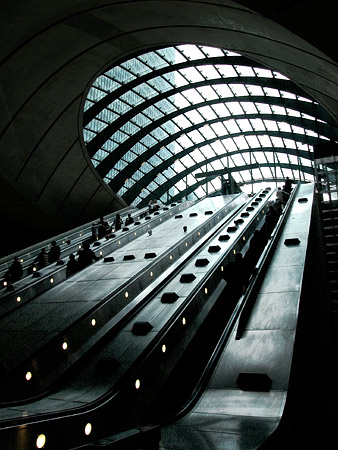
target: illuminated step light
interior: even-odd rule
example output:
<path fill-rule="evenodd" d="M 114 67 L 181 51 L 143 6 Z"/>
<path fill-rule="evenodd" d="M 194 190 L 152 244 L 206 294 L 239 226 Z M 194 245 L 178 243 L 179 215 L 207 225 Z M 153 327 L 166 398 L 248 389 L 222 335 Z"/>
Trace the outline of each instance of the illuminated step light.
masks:
<path fill-rule="evenodd" d="M 8 283 L 5 281 L 3 282 L 3 286 L 7 286 Z"/>
<path fill-rule="evenodd" d="M 34 266 L 32 270 L 34 271 L 32 272 L 36 272 L 37 271 L 37 267 Z"/>
<path fill-rule="evenodd" d="M 84 430 L 86 436 L 89 436 L 90 435 L 92 431 L 92 427 L 91 423 L 87 423 Z"/>
<path fill-rule="evenodd" d="M 17 302 L 20 302 L 21 301 L 21 297 L 19 295 L 16 299 Z"/>
<path fill-rule="evenodd" d="M 184 327 L 187 323 L 186 319 L 184 316 L 182 319 L 182 324 Z"/>
<path fill-rule="evenodd" d="M 45 448 L 44 447 L 46 443 L 46 436 L 44 434 L 40 434 L 37 438 L 36 443 L 36 447 L 39 449 Z"/>
<path fill-rule="evenodd" d="M 124 295 L 126 299 L 127 297 L 128 299 L 129 293 L 127 291 L 126 291 Z"/>
<path fill-rule="evenodd" d="M 150 272 L 150 277 L 153 277 L 153 271 Z"/>
<path fill-rule="evenodd" d="M 187 241 L 185 244 L 186 248 L 188 245 Z"/>
<path fill-rule="evenodd" d="M 169 257 L 170 260 L 173 260 L 173 256 L 171 254 Z"/>
<path fill-rule="evenodd" d="M 93 318 L 91 321 L 91 325 L 94 326 L 96 325 L 96 319 Z"/>
<path fill-rule="evenodd" d="M 163 344 L 162 347 L 162 353 L 165 353 L 166 351 L 166 345 Z"/>
<path fill-rule="evenodd" d="M 204 290 L 205 294 L 208 294 L 208 289 L 207 286 Z"/>
<path fill-rule="evenodd" d="M 32 379 L 32 373 L 29 371 L 28 371 L 25 376 L 26 380 L 29 381 Z"/>
<path fill-rule="evenodd" d="M 139 379 L 138 378 L 135 382 L 135 387 L 137 390 L 141 388 L 140 387 L 141 384 Z"/>
<path fill-rule="evenodd" d="M 236 249 L 234 249 L 233 252 L 234 255 L 236 255 Z"/>
<path fill-rule="evenodd" d="M 246 237 L 244 235 L 242 239 L 244 242 L 246 239 Z"/>
<path fill-rule="evenodd" d="M 52 277 L 50 280 L 51 285 L 52 284 L 54 283 L 54 279 Z"/>
<path fill-rule="evenodd" d="M 68 346 L 68 344 L 65 340 L 62 345 L 62 349 L 65 350 L 67 350 Z"/>

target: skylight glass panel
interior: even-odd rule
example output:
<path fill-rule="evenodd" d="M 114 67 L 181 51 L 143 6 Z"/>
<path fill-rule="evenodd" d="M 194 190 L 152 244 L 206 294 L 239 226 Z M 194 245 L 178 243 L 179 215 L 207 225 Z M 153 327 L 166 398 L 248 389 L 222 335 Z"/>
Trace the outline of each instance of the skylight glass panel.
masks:
<path fill-rule="evenodd" d="M 284 122 L 278 122 L 278 125 L 281 131 L 286 132 L 290 132 L 292 131 L 290 125 L 288 123 Z"/>
<path fill-rule="evenodd" d="M 288 156 L 286 154 L 282 153 L 277 153 L 276 155 L 280 163 L 283 163 L 288 164 L 289 162 Z"/>
<path fill-rule="evenodd" d="M 201 73 L 205 79 L 216 79 L 220 78 L 220 74 L 217 71 L 213 65 L 200 65 L 202 66 L 198 66 L 198 69 Z"/>
<path fill-rule="evenodd" d="M 154 129 L 150 134 L 159 142 L 167 138 L 168 136 L 168 135 L 161 127 L 157 127 L 159 128 Z"/>
<path fill-rule="evenodd" d="M 102 145 L 102 149 L 109 153 L 113 150 L 118 146 L 118 144 L 110 139 L 109 139 Z"/>
<path fill-rule="evenodd" d="M 271 107 L 272 112 L 275 114 L 282 115 L 286 115 L 286 111 L 285 108 L 277 105 L 270 105 Z"/>
<path fill-rule="evenodd" d="M 190 102 L 181 94 L 179 93 L 172 96 L 169 99 L 179 108 L 185 108 L 190 106 L 191 105 Z"/>
<path fill-rule="evenodd" d="M 140 61 L 141 60 L 154 69 L 160 69 L 168 66 L 168 64 L 164 58 L 159 54 L 156 52 L 149 52 L 144 55 L 139 56 Z"/>
<path fill-rule="evenodd" d="M 84 136 L 84 141 L 87 143 L 91 141 L 96 135 L 97 134 L 91 131 L 86 128 L 86 129 L 83 130 Z"/>
<path fill-rule="evenodd" d="M 248 145 L 244 137 L 242 136 L 237 136 L 233 138 L 237 146 L 240 150 L 248 148 Z"/>
<path fill-rule="evenodd" d="M 184 68 L 179 71 L 182 75 L 188 79 L 189 83 L 195 83 L 200 82 L 204 80 L 204 78 L 198 70 L 194 67 L 187 67 L 189 68 Z"/>
<path fill-rule="evenodd" d="M 237 84 L 230 84 L 229 86 L 236 96 L 247 96 L 249 95 L 247 90 L 245 87 L 245 85 Z"/>
<path fill-rule="evenodd" d="M 201 150 L 197 149 L 190 153 L 190 154 L 193 159 L 198 163 L 206 160 L 204 156 L 200 151 Z"/>
<path fill-rule="evenodd" d="M 216 135 L 213 129 L 214 128 L 207 125 L 200 129 L 200 131 L 206 140 L 212 139 L 216 137 Z"/>
<path fill-rule="evenodd" d="M 260 68 L 258 68 L 254 67 L 253 69 L 257 76 L 262 77 L 269 78 L 273 78 L 273 74 L 272 74 L 271 70 Z"/>
<path fill-rule="evenodd" d="M 222 76 L 224 78 L 234 77 L 238 77 L 238 75 L 236 71 L 232 65 L 228 65 L 224 64 L 220 65 L 216 64 L 218 65 L 215 65 L 216 68 Z"/>
<path fill-rule="evenodd" d="M 220 140 L 218 140 L 211 143 L 210 142 L 210 146 L 213 151 L 216 155 L 220 155 L 225 153 L 226 151 L 223 144 Z"/>
<path fill-rule="evenodd" d="M 265 96 L 263 89 L 259 86 L 253 85 L 248 85 L 247 83 L 246 87 L 250 95 L 257 96 Z"/>
<path fill-rule="evenodd" d="M 219 160 L 214 160 L 213 163 L 214 170 L 222 170 L 224 169 L 225 171 L 225 168 L 221 161 Z"/>
<path fill-rule="evenodd" d="M 181 135 L 177 140 L 182 146 L 183 148 L 187 148 L 193 145 L 193 142 L 189 139 L 187 135 Z"/>
<path fill-rule="evenodd" d="M 258 135 L 257 137 L 262 147 L 271 147 L 272 145 L 271 141 L 270 136 L 266 135 Z M 282 143 L 282 140 L 281 141 Z"/>
<path fill-rule="evenodd" d="M 248 119 L 238 119 L 237 122 L 238 125 L 243 132 L 250 131 L 252 131 L 252 127 Z"/>
<path fill-rule="evenodd" d="M 182 163 L 187 167 L 190 167 L 194 165 L 195 164 L 193 160 L 189 154 L 181 158 Z"/>
<path fill-rule="evenodd" d="M 227 133 L 227 131 L 224 126 L 222 122 L 218 122 L 210 125 L 210 126 L 214 132 L 217 136 L 222 136 Z"/>
<path fill-rule="evenodd" d="M 214 111 L 210 106 L 204 106 L 199 108 L 198 109 L 198 110 L 202 116 L 204 118 L 207 120 L 212 120 L 217 119 L 217 116 Z"/>
<path fill-rule="evenodd" d="M 204 122 L 205 119 L 203 117 L 200 113 L 199 110 L 193 110 L 185 112 L 185 116 L 194 124 L 200 124 L 198 123 Z"/>
<path fill-rule="evenodd" d="M 163 117 L 164 114 L 157 108 L 153 105 L 152 105 L 147 108 L 143 110 L 143 114 L 149 117 L 153 120 L 158 120 L 159 118 Z"/>
<path fill-rule="evenodd" d="M 140 130 L 140 127 L 131 122 L 127 122 L 127 123 L 123 125 L 120 129 L 120 130 L 129 135 L 129 136 L 134 134 Z"/>
<path fill-rule="evenodd" d="M 274 147 L 284 147 L 284 143 L 282 138 L 275 136 L 271 136 L 271 140 L 273 144 Z"/>
<path fill-rule="evenodd" d="M 313 101 L 307 98 L 301 96 L 297 96 L 297 99 L 300 101 L 306 102 L 313 103 Z"/>
<path fill-rule="evenodd" d="M 182 164 L 183 163 L 179 160 L 175 162 L 174 168 L 177 173 L 179 173 L 185 170 L 187 168 Z"/>
<path fill-rule="evenodd" d="M 209 86 L 207 86 L 203 87 L 197 88 L 200 93 L 207 101 L 217 99 L 218 97 L 215 91 Z"/>
<path fill-rule="evenodd" d="M 289 159 L 291 164 L 296 165 L 298 164 L 298 160 L 297 156 L 289 154 Z"/>
<path fill-rule="evenodd" d="M 191 122 L 188 119 L 184 114 L 182 114 L 174 118 L 173 119 L 173 123 L 174 121 L 179 128 L 179 129 L 183 129 L 187 128 L 191 126 Z"/>
<path fill-rule="evenodd" d="M 177 48 L 184 54 L 187 59 L 193 60 L 200 59 L 204 59 L 205 57 L 203 53 L 201 51 L 196 45 L 185 44 L 183 45 L 178 45 Z"/>
<path fill-rule="evenodd" d="M 238 153 L 236 154 L 232 154 L 231 157 L 233 161 L 236 166 L 242 166 L 244 165 L 244 161 L 242 155 Z"/>
<path fill-rule="evenodd" d="M 242 175 L 243 180 L 248 181 L 252 179 L 251 174 L 249 170 L 243 170 L 241 171 L 240 172 L 241 177 Z"/>
<path fill-rule="evenodd" d="M 263 89 L 266 95 L 272 97 L 280 97 L 280 94 L 278 90 L 273 88 L 265 87 Z"/>
<path fill-rule="evenodd" d="M 318 134 L 312 131 L 313 130 L 305 129 L 305 134 L 312 137 L 318 137 Z"/>
<path fill-rule="evenodd" d="M 141 61 L 141 57 L 137 57 L 132 60 L 122 63 L 121 66 L 125 68 L 127 70 L 139 77 L 149 73 L 152 72 L 152 68 L 148 67 L 149 66 Z"/>
<path fill-rule="evenodd" d="M 251 148 L 258 148 L 260 147 L 260 143 L 257 137 L 258 136 L 252 135 L 248 135 L 250 136 L 246 136 L 246 140 Z"/>
<path fill-rule="evenodd" d="M 176 71 L 175 73 L 174 71 L 174 84 L 176 87 L 180 87 L 184 86 L 189 85 L 189 81 L 183 77 L 180 73 L 181 72 Z M 170 83 L 170 81 L 172 82 L 171 78 L 173 77 L 173 74 L 166 74 L 162 76 Z"/>
<path fill-rule="evenodd" d="M 296 99 L 296 95 L 286 91 L 280 91 L 281 97 L 292 99 Z"/>
<path fill-rule="evenodd" d="M 225 148 L 228 152 L 232 152 L 237 150 L 237 147 L 233 139 L 234 138 L 226 138 L 228 139 L 223 139 L 222 142 Z"/>
<path fill-rule="evenodd" d="M 296 117 L 301 117 L 301 116 L 300 112 L 289 108 L 286 108 L 286 111 L 289 116 Z"/>
<path fill-rule="evenodd" d="M 267 161 L 265 154 L 263 151 L 262 151 L 253 152 L 253 156 L 257 162 L 257 163 L 262 164 L 266 163 Z"/>
<path fill-rule="evenodd" d="M 110 76 L 120 83 L 122 84 L 127 83 L 135 79 L 137 75 L 133 73 L 136 67 L 138 67 L 138 62 L 135 58 L 131 60 L 123 63 L 118 67 L 115 68 L 109 72 Z M 131 66 L 133 70 L 129 70 Z"/>
<path fill-rule="evenodd" d="M 255 103 L 256 106 L 259 112 L 259 113 L 264 114 L 270 114 L 272 113 L 270 105 L 263 103 Z"/>
<path fill-rule="evenodd" d="M 189 138 L 193 141 L 194 144 L 198 144 L 199 143 L 204 142 L 204 139 L 201 133 L 197 130 L 194 130 L 188 133 Z"/>
<path fill-rule="evenodd" d="M 84 111 L 86 112 L 89 108 L 95 104 L 94 102 L 89 100 L 90 99 L 86 99 L 84 107 Z"/>
<path fill-rule="evenodd" d="M 298 126 L 292 125 L 291 124 L 292 131 L 295 133 L 302 134 L 306 133 L 304 131 L 304 128 Z"/>
<path fill-rule="evenodd" d="M 261 167 L 261 171 L 264 178 L 268 178 L 267 179 L 272 177 L 272 175 L 271 168 L 267 167 Z"/>
<path fill-rule="evenodd" d="M 230 112 L 229 111 L 224 104 L 218 103 L 219 104 L 212 105 L 212 108 L 219 117 L 225 117 L 230 116 Z"/>
<path fill-rule="evenodd" d="M 132 108 L 131 106 L 126 103 L 121 101 L 120 99 L 116 99 L 109 105 L 110 109 L 120 115 L 122 115 L 131 110 Z"/>
<path fill-rule="evenodd" d="M 252 102 L 240 102 L 240 106 L 241 105 L 243 109 L 246 114 L 257 114 L 258 112 L 258 111 L 254 103 Z"/>
<path fill-rule="evenodd" d="M 305 159 L 307 158 L 300 157 L 300 162 L 303 166 L 310 167 L 312 166 L 312 161 L 309 159 Z"/>
<path fill-rule="evenodd" d="M 265 130 L 265 126 L 263 120 L 258 118 L 256 119 L 250 119 L 250 121 L 252 125 L 254 130 L 256 131 L 260 131 Z"/>
<path fill-rule="evenodd" d="M 251 172 L 251 175 L 254 180 L 261 179 L 262 179 L 262 175 L 261 170 L 257 168 L 253 168 Z"/>
<path fill-rule="evenodd" d="M 187 98 L 190 103 L 194 104 L 203 103 L 204 101 L 203 97 L 200 94 L 197 89 L 190 89 L 185 91 L 181 94 L 183 95 Z"/>
<path fill-rule="evenodd" d="M 269 120 L 264 120 L 264 122 L 265 126 L 268 131 L 278 131 L 278 127 L 275 121 Z"/>
<path fill-rule="evenodd" d="M 98 133 L 104 129 L 107 125 L 107 123 L 100 121 L 95 118 L 87 125 L 87 129 L 92 131 Z"/>
<path fill-rule="evenodd" d="M 92 102 L 96 102 L 98 101 L 107 95 L 108 94 L 103 91 L 94 87 L 92 87 L 89 91 L 87 95 L 88 95 L 88 99 L 94 101 Z"/>
<path fill-rule="evenodd" d="M 255 77 L 256 75 L 254 71 L 251 66 L 246 66 L 236 65 L 235 67 L 240 74 L 240 76 L 247 77 Z"/>
<path fill-rule="evenodd" d="M 201 51 L 208 57 L 220 57 L 224 56 L 224 53 L 222 49 L 208 46 L 200 46 Z"/>
<path fill-rule="evenodd" d="M 237 125 L 236 121 L 232 119 L 233 120 L 229 120 L 225 122 L 224 123 L 224 124 L 229 132 L 232 133 L 240 133 L 240 130 L 238 126 Z"/>
<path fill-rule="evenodd" d="M 156 103 L 156 107 L 162 111 L 162 112 L 167 114 L 172 113 L 172 112 L 177 110 L 177 109 L 174 104 L 165 99 L 162 100 Z"/>
<path fill-rule="evenodd" d="M 266 151 L 264 153 L 266 158 L 268 162 L 268 163 L 273 164 L 274 162 L 274 152 Z"/>
<path fill-rule="evenodd" d="M 165 78 L 161 77 L 156 77 L 149 80 L 147 81 L 148 85 L 152 86 L 152 87 L 160 92 L 166 92 L 173 88 L 172 87 L 172 86 Z"/>
<path fill-rule="evenodd" d="M 283 139 L 285 147 L 287 148 L 291 148 L 295 149 L 296 148 L 296 144 L 294 140 L 290 139 L 285 139 L 285 138 Z"/>
<path fill-rule="evenodd" d="M 289 80 L 289 78 L 287 78 L 287 77 L 283 75 L 278 72 L 273 72 L 274 77 L 278 79 Z"/>
<path fill-rule="evenodd" d="M 219 85 L 215 85 L 214 88 L 220 98 L 229 98 L 234 97 L 234 95 L 228 86 L 229 85 L 221 84 Z"/>

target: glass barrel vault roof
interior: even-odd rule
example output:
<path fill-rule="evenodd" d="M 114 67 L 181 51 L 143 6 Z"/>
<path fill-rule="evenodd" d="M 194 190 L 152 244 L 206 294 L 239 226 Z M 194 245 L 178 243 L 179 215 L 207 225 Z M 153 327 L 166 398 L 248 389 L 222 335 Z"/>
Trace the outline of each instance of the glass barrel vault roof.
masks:
<path fill-rule="evenodd" d="M 250 192 L 270 183 L 282 182 L 287 177 L 305 182 L 314 180 L 313 145 L 336 136 L 336 128 L 331 125 L 327 112 L 301 89 L 286 77 L 238 54 L 222 49 L 196 45 L 179 45 L 154 50 L 141 54 L 114 66 L 96 79 L 88 92 L 84 109 L 84 141 L 94 166 L 110 187 L 130 204 L 142 206 L 155 198 L 166 203 L 184 198 L 197 199 L 221 190 L 221 177 L 232 176 L 243 191 Z M 208 172 L 208 177 L 197 175 Z"/>

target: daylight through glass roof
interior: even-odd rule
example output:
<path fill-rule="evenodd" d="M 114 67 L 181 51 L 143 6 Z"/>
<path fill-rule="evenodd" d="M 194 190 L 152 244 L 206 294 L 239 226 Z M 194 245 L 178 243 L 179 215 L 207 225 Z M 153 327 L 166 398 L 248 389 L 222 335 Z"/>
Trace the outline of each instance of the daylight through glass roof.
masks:
<path fill-rule="evenodd" d="M 84 110 L 84 140 L 93 164 L 109 186 L 130 204 L 142 206 L 155 199 L 167 203 L 185 198 L 198 199 L 221 191 L 223 181 L 231 176 L 242 190 L 248 193 L 255 192 L 262 187 L 282 182 L 286 177 L 304 182 L 314 180 L 313 145 L 329 139 L 332 131 L 326 111 L 286 77 L 238 54 L 222 49 L 196 45 L 180 45 L 159 49 L 136 56 L 113 67 L 97 78 L 88 93 Z"/>

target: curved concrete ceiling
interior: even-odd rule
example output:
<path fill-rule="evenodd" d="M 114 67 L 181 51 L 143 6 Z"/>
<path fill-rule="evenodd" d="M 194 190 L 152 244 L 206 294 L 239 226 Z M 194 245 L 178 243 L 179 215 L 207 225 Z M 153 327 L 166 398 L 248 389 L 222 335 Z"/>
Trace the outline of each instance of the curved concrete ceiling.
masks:
<path fill-rule="evenodd" d="M 227 1 L 103 1 L 93 0 L 29 1 L 14 0 L 2 10 L 2 24 L 0 56 L 1 104 L 0 134 L 1 188 L 1 218 L 9 224 L 21 220 L 34 239 L 45 237 L 79 224 L 112 210 L 122 208 L 126 204 L 107 187 L 92 165 L 80 137 L 82 133 L 82 115 L 84 95 L 98 74 L 117 60 L 152 46 L 183 43 L 195 43 L 225 48 L 247 56 L 285 75 L 297 84 L 326 109 L 332 118 L 333 123 L 337 124 L 338 112 L 337 88 L 338 82 L 337 64 L 324 53 L 287 29 L 235 2 Z M 11 228 L 16 232 L 21 226 Z"/>

